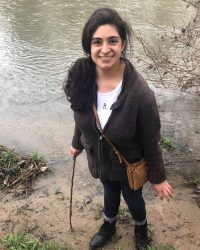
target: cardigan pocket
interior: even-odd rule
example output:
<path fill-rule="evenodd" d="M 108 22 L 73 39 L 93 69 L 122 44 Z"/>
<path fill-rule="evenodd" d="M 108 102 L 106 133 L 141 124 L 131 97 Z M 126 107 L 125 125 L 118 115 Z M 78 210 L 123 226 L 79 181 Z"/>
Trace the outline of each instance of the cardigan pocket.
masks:
<path fill-rule="evenodd" d="M 117 172 L 126 171 L 126 167 L 124 163 L 125 162 L 120 162 L 119 158 L 118 157 L 114 152 L 112 149 L 110 152 L 110 158 L 112 171 Z"/>
<path fill-rule="evenodd" d="M 84 147 L 86 154 L 89 168 L 90 167 L 91 168 L 95 167 L 93 166 L 94 164 L 93 165 L 94 162 L 93 157 L 92 150 L 91 146 L 90 146 L 86 144 L 85 143 Z"/>

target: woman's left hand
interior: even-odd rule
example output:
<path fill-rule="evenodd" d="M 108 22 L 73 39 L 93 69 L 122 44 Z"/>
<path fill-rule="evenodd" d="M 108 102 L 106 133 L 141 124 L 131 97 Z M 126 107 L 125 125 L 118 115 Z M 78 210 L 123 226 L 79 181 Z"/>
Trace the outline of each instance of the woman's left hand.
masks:
<path fill-rule="evenodd" d="M 156 196 L 159 196 L 161 200 L 165 199 L 169 201 L 169 199 L 173 197 L 173 190 L 172 188 L 166 180 L 164 182 L 157 184 L 152 184 L 152 188 Z"/>

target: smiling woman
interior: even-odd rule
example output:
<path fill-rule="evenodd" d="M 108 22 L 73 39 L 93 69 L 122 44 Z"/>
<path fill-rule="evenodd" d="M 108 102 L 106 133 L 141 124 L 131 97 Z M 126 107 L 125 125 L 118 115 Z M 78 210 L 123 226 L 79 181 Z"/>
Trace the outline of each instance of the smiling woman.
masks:
<path fill-rule="evenodd" d="M 120 59 L 124 46 L 123 42 L 120 37 L 115 26 L 107 25 L 102 25 L 97 29 L 93 35 L 91 45 L 91 56 L 93 61 L 96 65 L 97 70 L 98 69 L 102 69 L 103 70 L 106 66 L 106 69 L 112 70 L 116 69 L 117 71 L 120 66 Z"/>
<path fill-rule="evenodd" d="M 86 57 L 78 59 L 69 70 L 65 86 L 65 92 L 68 99 L 71 103 L 71 107 L 74 112 L 75 128 L 70 154 L 75 159 L 85 148 L 87 156 L 89 169 L 93 177 L 101 180 L 104 190 L 104 221 L 98 232 L 94 234 L 90 242 L 90 248 L 95 249 L 103 246 L 110 237 L 115 234 L 116 228 L 116 219 L 120 204 L 120 197 L 122 193 L 131 214 L 135 222 L 134 232 L 136 241 L 135 244 L 137 250 L 144 250 L 148 248 L 149 242 L 147 234 L 147 224 L 145 204 L 142 194 L 142 187 L 137 190 L 130 189 L 126 172 L 126 167 L 119 159 L 105 138 L 106 136 L 127 160 L 132 163 L 140 162 L 144 158 L 148 165 L 148 178 L 156 195 L 162 199 L 171 197 L 172 193 L 172 189 L 166 179 L 162 156 L 159 143 L 160 137 L 160 120 L 154 94 L 145 81 L 126 57 L 126 50 L 129 43 L 130 32 L 128 26 L 122 19 L 116 11 L 112 9 L 104 8 L 95 11 L 86 23 L 82 35 L 82 46 L 85 53 Z M 100 123 L 96 124 L 95 119 L 98 115 Z M 92 112 L 97 108 L 97 114 Z"/>
<path fill-rule="evenodd" d="M 115 26 L 111 25 L 100 25 L 94 33 L 92 37 L 91 48 L 91 57 L 96 66 L 97 81 L 98 87 L 99 92 L 105 92 L 112 91 L 117 85 L 121 79 L 122 79 L 125 65 L 120 59 L 124 48 L 125 41 L 122 40 Z"/>

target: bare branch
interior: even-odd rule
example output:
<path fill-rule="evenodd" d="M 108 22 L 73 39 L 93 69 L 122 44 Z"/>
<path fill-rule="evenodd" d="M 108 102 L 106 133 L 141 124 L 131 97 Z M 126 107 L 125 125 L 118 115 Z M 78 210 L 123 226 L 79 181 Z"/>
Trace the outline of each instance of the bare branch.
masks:
<path fill-rule="evenodd" d="M 170 31 L 168 26 L 161 36 L 157 34 L 159 38 L 156 47 L 151 46 L 142 36 L 139 32 L 135 32 L 134 35 L 139 42 L 143 49 L 144 54 L 142 58 L 141 54 L 138 56 L 139 60 L 143 62 L 146 67 L 146 73 L 151 81 L 151 78 L 155 79 L 157 71 L 157 76 L 163 86 L 167 86 L 174 89 L 178 89 L 184 91 L 191 91 L 196 93 L 200 93 L 200 24 L 200 1 L 184 1 L 191 5 L 191 6 L 195 7 L 195 11 L 187 25 L 183 27 L 172 27 Z"/>

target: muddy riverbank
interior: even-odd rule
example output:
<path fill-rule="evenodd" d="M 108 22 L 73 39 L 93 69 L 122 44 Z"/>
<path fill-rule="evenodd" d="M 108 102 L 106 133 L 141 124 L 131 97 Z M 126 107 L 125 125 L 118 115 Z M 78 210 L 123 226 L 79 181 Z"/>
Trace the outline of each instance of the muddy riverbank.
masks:
<path fill-rule="evenodd" d="M 84 153 L 78 158 L 75 175 L 74 190 L 73 214 L 72 221 L 75 232 L 70 232 L 69 227 L 69 208 L 70 186 L 70 172 L 72 164 L 71 160 L 60 162 L 55 162 L 50 166 L 55 170 L 55 164 L 57 170 L 44 177 L 40 177 L 35 183 L 34 187 L 35 191 L 27 198 L 13 197 L 13 195 L 8 195 L 1 200 L 0 229 L 0 238 L 12 233 L 28 233 L 33 235 L 42 240 L 53 240 L 66 246 L 70 243 L 72 249 L 88 249 L 88 244 L 92 235 L 96 230 L 102 221 L 102 196 L 103 190 L 98 180 L 94 180 L 88 172 Z M 174 189 L 174 197 L 170 202 L 157 200 L 153 194 L 149 184 L 144 187 L 144 196 L 146 201 L 148 218 L 151 235 L 154 244 L 170 244 L 181 250 L 198 250 L 200 247 L 200 239 L 199 235 L 200 227 L 200 210 L 193 193 L 193 187 L 188 185 L 187 181 L 179 175 L 168 173 L 169 179 Z M 115 238 L 106 245 L 105 249 L 118 249 L 129 250 L 134 249 L 133 244 L 134 239 L 132 238 L 133 224 L 124 202 L 122 199 L 120 211 L 120 216 L 117 226 L 117 234 Z"/>

